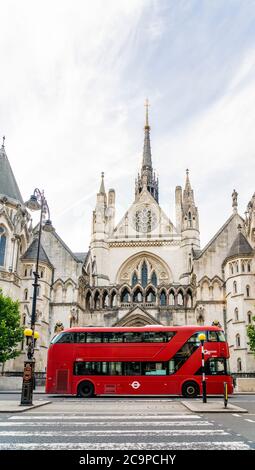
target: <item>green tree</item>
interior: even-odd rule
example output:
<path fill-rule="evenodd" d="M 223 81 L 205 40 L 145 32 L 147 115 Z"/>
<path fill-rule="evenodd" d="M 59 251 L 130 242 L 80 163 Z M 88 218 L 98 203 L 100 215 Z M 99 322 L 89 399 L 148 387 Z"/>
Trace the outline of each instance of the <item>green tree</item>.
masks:
<path fill-rule="evenodd" d="M 16 357 L 21 353 L 16 349 L 18 344 L 23 338 L 23 331 L 20 325 L 19 305 L 18 301 L 14 301 L 9 297 L 4 296 L 0 289 L 0 363 L 4 364 L 8 360 Z"/>
<path fill-rule="evenodd" d="M 252 351 L 255 355 L 255 324 L 251 324 L 247 326 L 247 333 L 249 340 L 248 344 L 249 344 L 251 352 Z M 255 321 L 255 316 L 251 319 L 254 321 Z"/>

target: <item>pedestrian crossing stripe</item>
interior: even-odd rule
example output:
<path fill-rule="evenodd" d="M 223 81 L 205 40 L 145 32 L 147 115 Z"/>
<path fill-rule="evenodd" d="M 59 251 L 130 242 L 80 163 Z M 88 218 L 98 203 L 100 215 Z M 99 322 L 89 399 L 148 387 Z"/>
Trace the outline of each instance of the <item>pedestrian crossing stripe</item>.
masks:
<path fill-rule="evenodd" d="M 105 450 L 109 451 L 114 450 L 133 450 L 137 451 L 142 450 L 215 450 L 247 450 L 251 449 L 249 445 L 241 441 L 218 441 L 210 442 L 206 441 L 178 442 L 172 442 L 168 443 L 164 442 L 159 443 L 151 442 L 120 443 L 118 442 L 92 442 L 70 443 L 56 442 L 44 443 L 40 442 L 36 443 L 0 443 L 0 450 L 58 450 Z"/>

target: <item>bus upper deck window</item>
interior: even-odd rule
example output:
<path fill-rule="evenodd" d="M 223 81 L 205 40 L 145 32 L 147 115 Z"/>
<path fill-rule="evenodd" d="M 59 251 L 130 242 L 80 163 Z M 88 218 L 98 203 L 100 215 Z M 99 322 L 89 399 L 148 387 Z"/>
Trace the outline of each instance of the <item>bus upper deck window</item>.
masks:
<path fill-rule="evenodd" d="M 56 342 L 57 343 L 72 343 L 73 341 L 73 337 L 72 333 L 63 333 Z"/>

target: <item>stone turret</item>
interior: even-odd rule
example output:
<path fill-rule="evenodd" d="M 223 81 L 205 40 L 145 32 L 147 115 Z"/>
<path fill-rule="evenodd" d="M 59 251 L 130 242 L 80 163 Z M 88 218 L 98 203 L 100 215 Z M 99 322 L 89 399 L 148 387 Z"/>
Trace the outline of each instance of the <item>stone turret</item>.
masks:
<path fill-rule="evenodd" d="M 109 249 L 108 246 L 107 239 L 110 227 L 110 225 L 112 230 L 112 221 L 110 215 L 112 215 L 114 220 L 114 210 L 115 198 L 111 189 L 108 200 L 111 201 L 110 210 L 107 206 L 107 196 L 104 183 L 104 173 L 101 173 L 101 179 L 100 188 L 97 194 L 97 200 L 95 209 L 93 212 L 91 245 L 90 244 L 91 252 L 91 256 L 96 267 L 94 274 L 95 285 L 107 285 L 108 281 L 106 274 L 108 254 Z"/>
<path fill-rule="evenodd" d="M 254 368 L 254 363 L 247 347 L 247 325 L 251 323 L 253 314 L 254 302 L 254 275 L 253 258 L 254 252 L 250 244 L 245 236 L 242 232 L 242 227 L 239 223 L 238 228 L 238 232 L 233 242 L 223 263 L 223 268 L 226 290 L 226 314 L 227 332 L 230 349 L 230 364 L 232 372 L 253 372 Z"/>
<path fill-rule="evenodd" d="M 199 223 L 199 219 L 198 210 L 195 204 L 194 197 L 194 192 L 191 186 L 189 175 L 189 170 L 186 170 L 186 181 L 184 190 L 182 195 L 181 192 L 181 188 L 179 187 L 176 188 L 176 209 L 177 223 L 180 227 L 182 236 L 182 246 L 185 247 L 186 246 L 188 251 L 191 252 L 192 248 L 196 249 L 200 249 L 200 240 Z"/>

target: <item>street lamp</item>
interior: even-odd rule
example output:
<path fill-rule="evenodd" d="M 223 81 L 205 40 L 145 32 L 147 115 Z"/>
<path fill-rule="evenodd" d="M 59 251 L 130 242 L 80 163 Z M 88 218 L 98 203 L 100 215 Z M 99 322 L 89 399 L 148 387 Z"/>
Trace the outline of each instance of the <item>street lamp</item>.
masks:
<path fill-rule="evenodd" d="M 50 218 L 50 211 L 43 191 L 36 188 L 33 194 L 27 202 L 25 203 L 26 207 L 33 211 L 40 210 L 40 217 L 38 239 L 36 262 L 36 267 L 34 272 L 33 295 L 31 321 L 31 329 L 26 329 L 24 333 L 27 338 L 27 360 L 24 361 L 24 365 L 22 389 L 20 405 L 33 405 L 33 389 L 34 383 L 35 363 L 34 352 L 35 342 L 39 336 L 38 332 L 35 332 L 36 312 L 36 304 L 39 284 L 38 280 L 40 277 L 38 272 L 39 270 L 39 260 L 42 229 L 48 232 L 54 231 Z M 46 213 L 48 218 L 44 221 Z"/>
<path fill-rule="evenodd" d="M 204 341 L 206 340 L 206 336 L 204 333 L 200 333 L 198 336 L 198 340 L 199 339 L 201 343 L 202 359 L 202 387 L 203 403 L 205 403 L 207 402 L 206 391 L 206 382 L 205 371 L 204 352 Z"/>

